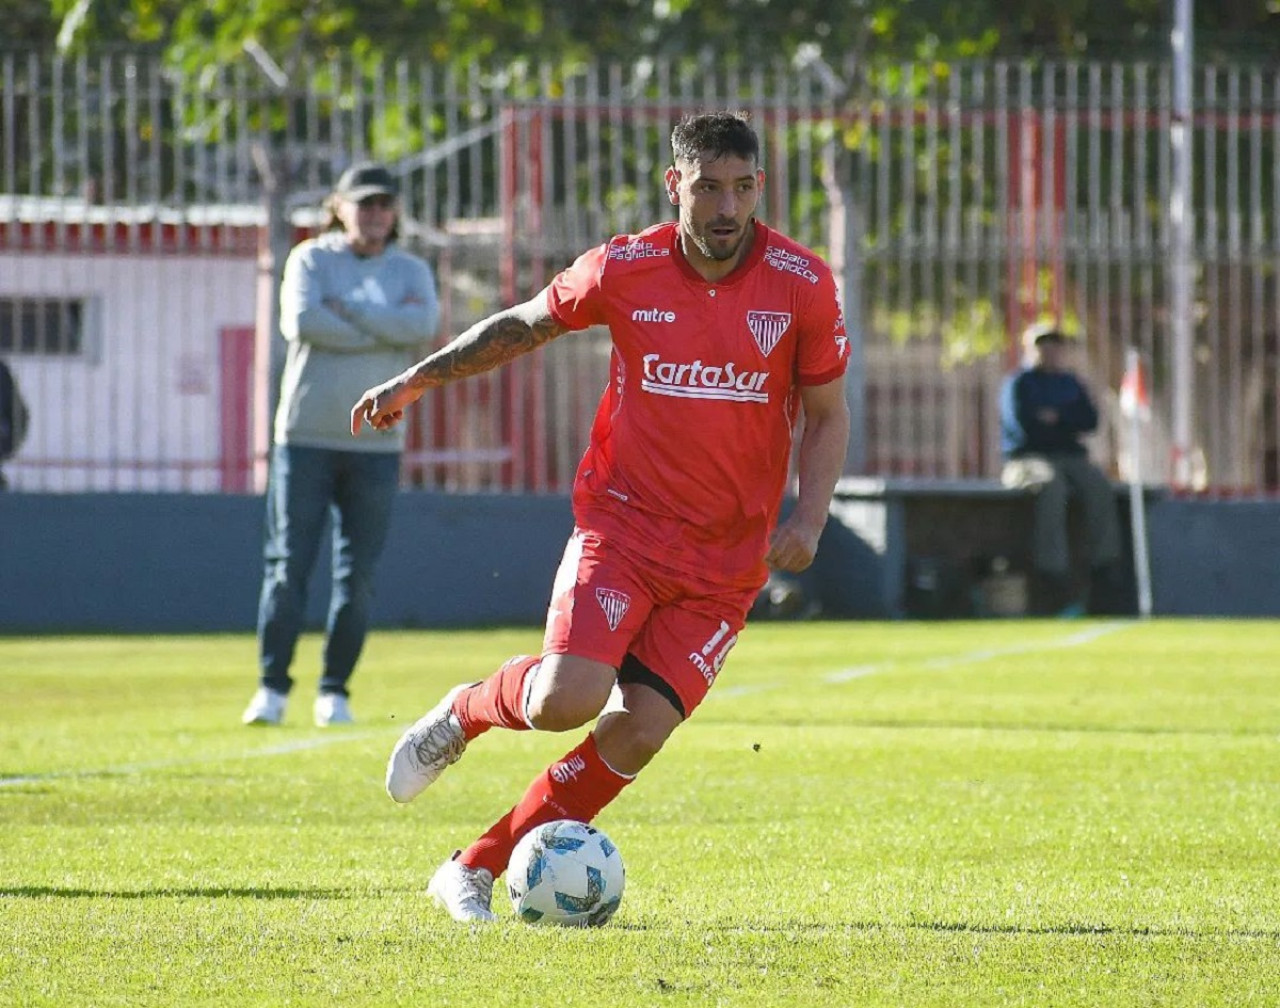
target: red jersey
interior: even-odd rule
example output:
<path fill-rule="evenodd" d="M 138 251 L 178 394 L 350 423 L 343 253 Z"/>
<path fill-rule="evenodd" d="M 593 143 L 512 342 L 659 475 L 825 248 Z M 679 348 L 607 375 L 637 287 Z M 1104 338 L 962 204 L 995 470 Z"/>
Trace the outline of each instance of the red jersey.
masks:
<path fill-rule="evenodd" d="M 558 321 L 573 330 L 604 324 L 612 334 L 611 380 L 601 400 L 572 492 L 576 523 L 674 570 L 722 582 L 727 587 L 759 586 L 768 574 L 763 561 L 785 488 L 801 385 L 823 385 L 843 375 L 849 352 L 838 295 L 830 269 L 816 254 L 757 221 L 752 248 L 731 274 L 716 282 L 704 280 L 680 250 L 678 222 L 667 222 L 592 249 L 554 278 L 548 289 L 548 309 Z"/>

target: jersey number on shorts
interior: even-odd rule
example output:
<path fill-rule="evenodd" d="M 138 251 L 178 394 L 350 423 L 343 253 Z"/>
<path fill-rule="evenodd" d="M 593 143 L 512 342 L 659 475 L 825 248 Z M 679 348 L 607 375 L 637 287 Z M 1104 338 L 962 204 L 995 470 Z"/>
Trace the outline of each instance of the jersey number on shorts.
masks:
<path fill-rule="evenodd" d="M 689 660 L 701 673 L 709 686 L 712 685 L 728 653 L 736 642 L 737 634 L 729 636 L 730 626 L 727 622 L 721 621 L 719 629 L 706 642 L 701 649 L 690 653 Z"/>

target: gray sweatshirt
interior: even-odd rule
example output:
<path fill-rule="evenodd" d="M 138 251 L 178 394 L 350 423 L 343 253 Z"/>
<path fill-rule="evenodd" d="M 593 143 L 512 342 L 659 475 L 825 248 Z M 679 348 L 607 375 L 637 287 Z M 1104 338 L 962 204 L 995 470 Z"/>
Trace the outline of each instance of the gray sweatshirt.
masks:
<path fill-rule="evenodd" d="M 350 434 L 350 410 L 364 391 L 395 376 L 420 357 L 436 330 L 439 308 L 433 275 L 426 262 L 392 244 L 379 256 L 362 258 L 353 253 L 344 234 L 335 231 L 301 242 L 291 251 L 284 268 L 280 296 L 281 330 L 288 346 L 274 428 L 275 443 L 354 451 L 401 451 L 405 442 L 405 424 L 383 432 L 367 430 L 357 439 Z M 341 303 L 332 308 L 325 301 Z"/>

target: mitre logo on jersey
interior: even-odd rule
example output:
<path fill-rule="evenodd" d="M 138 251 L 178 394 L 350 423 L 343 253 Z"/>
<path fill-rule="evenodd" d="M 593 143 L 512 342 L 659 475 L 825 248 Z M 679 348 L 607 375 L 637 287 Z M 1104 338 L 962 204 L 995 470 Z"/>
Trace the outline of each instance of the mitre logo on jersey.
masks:
<path fill-rule="evenodd" d="M 756 311 L 747 311 L 747 325 L 762 353 L 768 356 L 791 324 L 792 318 L 791 313 Z"/>
<path fill-rule="evenodd" d="M 721 365 L 708 365 L 697 359 L 690 363 L 665 362 L 658 354 L 648 354 L 643 359 L 644 368 L 641 389 L 654 394 L 687 398 L 769 403 L 768 392 L 762 391 L 770 372 L 745 369 L 731 361 Z"/>
<path fill-rule="evenodd" d="M 597 588 L 595 594 L 605 616 L 611 631 L 616 631 L 629 608 L 630 602 L 629 595 L 618 590 L 603 588 Z"/>
<path fill-rule="evenodd" d="M 660 308 L 635 309 L 631 316 L 632 321 L 643 322 L 674 323 L 677 319 L 677 314 L 673 311 Z"/>

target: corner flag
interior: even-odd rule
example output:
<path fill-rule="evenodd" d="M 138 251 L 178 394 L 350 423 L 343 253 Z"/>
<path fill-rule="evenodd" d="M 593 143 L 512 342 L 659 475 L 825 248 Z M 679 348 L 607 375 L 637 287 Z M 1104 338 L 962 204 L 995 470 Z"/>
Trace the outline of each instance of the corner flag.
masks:
<path fill-rule="evenodd" d="M 1151 419 L 1150 398 L 1140 354 L 1135 347 L 1126 351 L 1126 367 L 1119 391 L 1119 404 L 1121 412 L 1130 422 L 1131 469 L 1129 479 L 1130 516 L 1134 555 L 1134 564 L 1137 586 L 1139 615 L 1144 618 L 1151 616 L 1153 606 L 1150 565 L 1146 529 L 1145 503 L 1140 454 L 1141 424 Z"/>
<path fill-rule="evenodd" d="M 1119 404 L 1122 415 L 1148 422 L 1151 418 L 1150 397 L 1145 373 L 1140 356 L 1136 350 L 1130 350 L 1126 356 L 1126 369 L 1119 389 Z"/>

